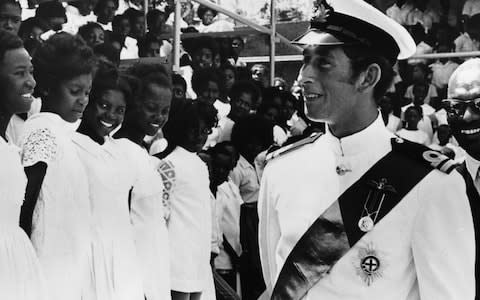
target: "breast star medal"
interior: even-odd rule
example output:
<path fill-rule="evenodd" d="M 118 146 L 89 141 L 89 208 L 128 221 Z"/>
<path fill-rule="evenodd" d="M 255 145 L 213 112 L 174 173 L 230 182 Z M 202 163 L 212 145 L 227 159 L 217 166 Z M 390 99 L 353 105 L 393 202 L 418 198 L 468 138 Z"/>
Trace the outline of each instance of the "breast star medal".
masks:
<path fill-rule="evenodd" d="M 395 188 L 391 185 L 389 185 L 386 178 L 381 178 L 378 182 L 373 180 L 367 184 L 371 187 L 364 205 L 364 208 L 361 216 L 358 222 L 358 226 L 361 231 L 365 232 L 369 232 L 374 228 L 377 218 L 382 206 L 386 196 L 389 193 L 396 193 Z"/>
<path fill-rule="evenodd" d="M 357 273 L 365 283 L 369 286 L 378 278 L 382 277 L 382 273 L 384 268 L 384 263 L 380 260 L 379 255 L 371 243 L 366 246 L 359 249 L 358 256 L 358 260 L 356 261 L 356 265 Z"/>

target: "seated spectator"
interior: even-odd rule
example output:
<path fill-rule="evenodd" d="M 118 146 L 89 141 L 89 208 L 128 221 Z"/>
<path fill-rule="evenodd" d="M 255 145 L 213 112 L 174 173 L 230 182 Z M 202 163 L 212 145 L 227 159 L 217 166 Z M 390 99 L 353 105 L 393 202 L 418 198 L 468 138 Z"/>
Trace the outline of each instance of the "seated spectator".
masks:
<path fill-rule="evenodd" d="M 438 96 L 436 88 L 431 84 L 429 84 L 428 76 L 430 71 L 426 64 L 421 63 L 413 66 L 412 71 L 412 80 L 413 84 L 408 87 L 406 91 L 404 96 L 408 101 L 413 102 L 414 96 L 413 92 L 413 88 L 414 84 L 427 84 L 428 86 L 427 93 L 424 100 L 426 104 L 432 103 L 436 101 Z"/>
<path fill-rule="evenodd" d="M 208 68 L 213 67 L 214 57 L 219 51 L 218 45 L 215 40 L 211 37 L 205 36 L 192 40 L 188 41 L 185 45 L 192 58 L 192 62 L 191 62 L 193 70 L 204 68 Z"/>
<path fill-rule="evenodd" d="M 405 114 L 405 118 L 406 124 L 404 128 L 399 130 L 396 134 L 400 137 L 408 140 L 414 142 L 428 146 L 430 142 L 429 143 L 429 138 L 427 134 L 423 131 L 418 129 L 418 124 L 422 118 L 422 114 L 418 106 L 411 106 L 406 109 Z"/>
<path fill-rule="evenodd" d="M 109 37 L 110 40 L 115 40 L 119 42 L 120 50 L 120 59 L 134 59 L 139 57 L 138 53 L 138 49 L 137 40 L 129 36 L 131 28 L 129 18 L 125 15 L 116 15 L 112 21 L 112 29 L 113 33 Z"/>
<path fill-rule="evenodd" d="M 14 34 L 18 34 L 22 19 L 22 9 L 20 5 L 17 1 L 13 0 L 2 0 L 0 3 L 0 29 L 8 31 Z"/>
<path fill-rule="evenodd" d="M 450 76 L 459 65 L 451 59 L 453 58 L 441 58 L 429 66 L 432 72 L 432 83 L 436 88 L 440 99 L 446 98 L 446 90 Z M 437 48 L 436 52 L 441 53 L 448 53 L 454 50 L 454 44 L 440 44 Z M 439 107 L 437 104 L 437 108 Z"/>
<path fill-rule="evenodd" d="M 46 40 L 50 37 L 57 32 L 62 31 L 64 25 L 67 21 L 65 9 L 62 4 L 56 1 L 47 1 L 49 2 L 44 2 L 39 5 L 36 11 L 36 17 L 43 21 L 47 26 L 47 30 L 41 36 L 41 40 Z M 66 30 L 66 32 L 73 34 L 71 27 L 70 30 Z"/>
<path fill-rule="evenodd" d="M 117 10 L 119 5 L 118 0 L 99 0 L 94 10 L 94 12 L 97 17 L 97 22 L 101 25 L 104 30 L 112 31 L 112 22 L 115 15 L 115 11 Z"/>
<path fill-rule="evenodd" d="M 424 0 L 414 0 L 414 7 L 408 14 L 406 20 L 406 25 L 408 26 L 412 26 L 417 24 L 421 24 L 425 31 L 426 32 L 430 31 L 432 29 L 433 23 L 433 19 L 430 15 L 425 13 L 426 7 L 428 1 Z"/>
<path fill-rule="evenodd" d="M 186 94 L 187 85 L 185 80 L 181 75 L 177 74 L 173 74 L 172 77 L 172 99 L 170 113 L 173 114 L 182 109 L 183 106 L 187 103 Z"/>
<path fill-rule="evenodd" d="M 227 93 L 230 91 L 236 80 L 237 76 L 235 67 L 229 64 L 225 64 L 221 69 L 221 71 L 223 75 L 223 81 L 225 85 L 225 88 Z"/>
<path fill-rule="evenodd" d="M 192 2 L 189 0 L 180 0 L 181 4 L 181 14 L 180 27 L 182 31 L 187 29 L 188 28 L 192 28 L 193 24 L 194 14 L 194 8 Z M 171 12 L 165 23 L 166 24 L 173 27 L 174 19 L 174 14 L 172 10 Z"/>
<path fill-rule="evenodd" d="M 93 49 L 96 56 L 100 61 L 106 61 L 117 67 L 119 66 L 120 62 L 120 54 L 119 49 L 114 47 L 111 43 L 103 43 L 95 46 Z"/>
<path fill-rule="evenodd" d="M 444 124 L 437 127 L 437 137 L 438 141 L 431 144 L 429 148 L 440 152 L 454 160 L 458 163 L 460 163 L 465 159 L 465 155 L 463 150 L 459 147 L 455 145 L 451 142 L 453 136 L 451 130 L 450 126 L 448 124 Z"/>
<path fill-rule="evenodd" d="M 388 130 L 389 130 L 393 133 L 396 133 L 402 127 L 402 123 L 399 117 L 395 116 L 393 111 L 392 94 L 386 94 L 380 101 L 379 105 L 381 114 L 382 114 L 382 118 Z"/>
<path fill-rule="evenodd" d="M 157 9 L 153 9 L 148 11 L 147 16 L 147 25 L 148 33 L 151 33 L 159 36 L 159 37 L 163 34 L 168 34 L 172 32 L 173 32 L 173 28 L 169 25 L 165 24 L 166 20 L 165 12 L 161 11 Z"/>
<path fill-rule="evenodd" d="M 69 29 L 67 31 L 73 33 L 71 34 L 76 34 L 79 28 L 89 22 L 97 22 L 97 16 L 93 13 L 94 5 L 93 1 L 75 0 L 67 3 L 69 4 L 65 7 L 67 19 L 67 23 L 63 26 Z"/>
<path fill-rule="evenodd" d="M 18 34 L 22 39 L 24 42 L 28 40 L 36 40 L 40 42 L 42 41 L 41 36 L 47 29 L 47 25 L 42 21 L 35 17 L 33 17 L 23 21 L 19 29 Z"/>
<path fill-rule="evenodd" d="M 386 11 L 387 16 L 388 16 L 393 19 L 398 23 L 402 25 L 406 25 L 407 15 L 408 15 L 410 11 L 414 9 L 414 7 L 411 1 L 409 0 L 397 0 L 393 5 L 389 7 Z"/>
<path fill-rule="evenodd" d="M 241 60 L 239 56 L 244 49 L 245 41 L 240 36 L 232 38 L 231 45 L 230 57 L 228 58 L 228 62 L 232 65 L 238 67 L 246 67 L 246 63 Z"/>
<path fill-rule="evenodd" d="M 201 23 L 196 27 L 199 32 L 213 32 L 234 31 L 234 24 L 226 21 L 227 20 L 221 20 L 215 19 L 217 15 L 217 11 L 202 5 L 200 5 L 197 10 L 197 16 L 201 19 Z"/>
<path fill-rule="evenodd" d="M 251 74 L 251 78 L 255 81 L 259 83 L 262 88 L 265 88 L 269 86 L 269 70 L 265 65 L 261 64 L 254 64 L 250 70 Z"/>
<path fill-rule="evenodd" d="M 463 6 L 462 11 L 462 17 L 464 17 L 464 19 L 469 19 L 467 18 L 474 16 L 472 15 L 480 14 L 480 1 L 478 0 L 466 0 Z"/>
<path fill-rule="evenodd" d="M 137 41 L 145 36 L 145 17 L 142 11 L 134 9 L 135 8 L 130 8 L 125 11 L 124 15 L 128 17 L 130 24 L 130 29 L 129 36 L 135 39 L 137 39 Z"/>
<path fill-rule="evenodd" d="M 97 23 L 91 22 L 90 22 L 85 25 L 81 26 L 78 31 L 78 35 L 79 35 L 84 39 L 88 46 L 89 46 L 93 49 L 96 46 L 104 43 L 105 39 L 105 33 L 103 27 Z"/>
<path fill-rule="evenodd" d="M 161 42 L 156 36 L 147 34 L 146 36 L 138 41 L 139 57 L 160 57 L 161 55 Z M 163 53 L 164 55 L 165 57 L 165 53 Z"/>
<path fill-rule="evenodd" d="M 477 14 L 468 19 L 465 24 L 465 32 L 463 33 L 454 40 L 455 46 L 455 52 L 460 52 L 479 51 L 479 38 L 480 18 L 480 14 Z"/>
<path fill-rule="evenodd" d="M 227 117 L 220 120 L 218 124 L 221 130 L 219 136 L 218 142 L 227 141 L 231 141 L 232 130 L 235 122 L 241 118 L 248 116 L 250 112 L 255 110 L 258 104 L 260 93 L 256 85 L 249 81 L 239 81 L 234 84 L 229 94 L 231 109 Z"/>

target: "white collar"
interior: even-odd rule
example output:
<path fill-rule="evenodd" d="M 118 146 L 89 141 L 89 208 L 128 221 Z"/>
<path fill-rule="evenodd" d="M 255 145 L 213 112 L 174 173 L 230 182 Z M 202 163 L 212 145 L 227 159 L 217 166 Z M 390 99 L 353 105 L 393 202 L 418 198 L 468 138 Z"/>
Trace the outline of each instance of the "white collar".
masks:
<path fill-rule="evenodd" d="M 74 123 L 68 122 L 64 120 L 57 114 L 49 112 L 39 112 L 39 113 L 32 115 L 29 119 L 29 120 L 40 119 L 46 120 L 47 122 L 52 123 L 55 127 L 55 128 L 60 130 L 68 134 L 71 134 L 75 132 L 78 128 L 81 122 L 81 119 L 79 119 L 75 122 Z"/>
<path fill-rule="evenodd" d="M 467 153 L 466 154 L 466 158 L 465 160 L 467 169 L 471 176 L 473 180 L 475 180 L 480 167 L 480 161 L 477 160 L 472 157 Z"/>
<path fill-rule="evenodd" d="M 330 144 L 334 146 L 335 153 L 337 153 L 339 148 L 341 154 L 346 155 L 354 155 L 377 147 L 378 141 L 384 138 L 389 139 L 394 137 L 386 127 L 380 113 L 378 113 L 377 118 L 368 126 L 364 129 L 358 132 L 340 139 L 334 136 L 330 131 L 328 126 L 326 126 L 326 133 L 325 135 Z"/>

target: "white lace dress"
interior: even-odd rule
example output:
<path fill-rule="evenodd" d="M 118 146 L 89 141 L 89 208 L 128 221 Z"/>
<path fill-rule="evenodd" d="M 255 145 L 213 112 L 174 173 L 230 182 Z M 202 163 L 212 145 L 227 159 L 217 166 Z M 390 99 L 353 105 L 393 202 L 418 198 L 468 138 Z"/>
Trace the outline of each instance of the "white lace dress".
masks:
<path fill-rule="evenodd" d="M 118 147 L 110 137 L 106 137 L 105 143 L 100 145 L 87 136 L 76 132 L 74 139 L 80 157 L 87 171 L 92 209 L 96 235 L 93 249 L 95 282 L 95 288 L 98 300 L 144 300 L 144 295 L 138 259 L 133 236 L 133 230 L 130 220 L 128 199 L 130 190 L 135 183 L 136 173 L 132 171 L 132 165 L 126 160 L 124 151 Z"/>
<path fill-rule="evenodd" d="M 19 226 L 20 209 L 23 201 L 26 185 L 26 178 L 20 161 L 19 148 L 13 145 L 8 144 L 0 136 L 0 252 L 0 299 L 19 300 L 47 300 L 45 283 L 38 259 L 30 241 L 24 231 Z"/>
<path fill-rule="evenodd" d="M 51 300 L 88 300 L 96 298 L 93 290 L 92 257 L 92 224 L 89 200 L 88 183 L 86 172 L 77 154 L 72 138 L 75 128 L 74 124 L 68 123 L 55 114 L 42 112 L 29 118 L 25 124 L 25 135 L 22 148 L 22 162 L 25 167 L 32 166 L 39 162 L 47 163 L 47 168 L 33 214 L 31 239 L 45 274 L 47 285 Z"/>
<path fill-rule="evenodd" d="M 152 161 L 154 158 L 149 155 L 145 149 L 127 139 L 118 139 L 113 141 L 117 146 L 125 151 L 125 160 L 131 163 L 130 171 L 135 175 L 135 182 L 131 191 L 131 206 L 130 213 L 136 247 L 140 262 L 140 265 L 144 287 L 145 295 L 148 300 L 167 300 L 171 299 L 170 291 L 171 287 L 170 282 L 170 272 L 169 237 L 165 220 L 165 212 L 162 201 L 162 196 L 164 189 L 162 181 L 159 175 L 154 170 Z"/>

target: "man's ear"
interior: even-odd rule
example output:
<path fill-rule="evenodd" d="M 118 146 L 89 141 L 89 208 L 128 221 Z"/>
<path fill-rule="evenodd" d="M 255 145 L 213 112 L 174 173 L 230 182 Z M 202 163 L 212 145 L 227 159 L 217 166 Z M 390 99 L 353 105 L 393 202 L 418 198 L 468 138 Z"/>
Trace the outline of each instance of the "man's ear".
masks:
<path fill-rule="evenodd" d="M 373 90 L 376 84 L 377 84 L 381 77 L 381 69 L 379 65 L 375 63 L 373 63 L 368 66 L 366 70 L 363 71 L 360 75 L 357 80 L 357 87 L 360 92 L 364 92 L 369 90 Z"/>

